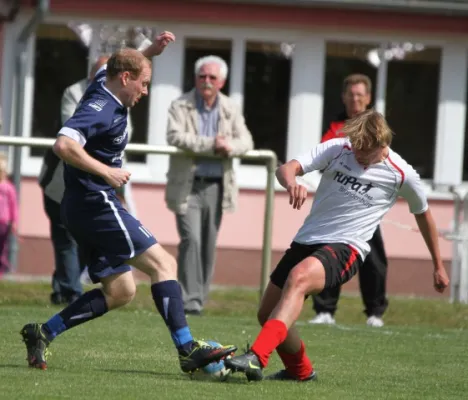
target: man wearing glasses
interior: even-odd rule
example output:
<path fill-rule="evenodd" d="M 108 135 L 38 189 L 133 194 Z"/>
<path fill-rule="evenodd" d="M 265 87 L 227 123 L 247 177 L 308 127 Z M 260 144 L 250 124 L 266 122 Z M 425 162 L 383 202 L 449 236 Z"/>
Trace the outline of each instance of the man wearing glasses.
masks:
<path fill-rule="evenodd" d="M 174 101 L 170 106 L 167 133 L 167 143 L 190 152 L 222 155 L 223 159 L 197 158 L 189 158 L 185 156 L 171 156 L 165 197 L 168 208 L 175 213 L 180 242 L 178 250 L 179 280 L 183 290 L 184 307 L 186 314 L 200 315 L 208 294 L 214 268 L 216 242 L 223 212 L 235 210 L 237 199 L 237 186 L 231 157 L 245 153 L 253 148 L 253 141 L 240 110 L 229 97 L 221 93 L 228 74 L 228 67 L 225 61 L 219 57 L 211 55 L 197 59 L 195 66 L 195 88 Z"/>

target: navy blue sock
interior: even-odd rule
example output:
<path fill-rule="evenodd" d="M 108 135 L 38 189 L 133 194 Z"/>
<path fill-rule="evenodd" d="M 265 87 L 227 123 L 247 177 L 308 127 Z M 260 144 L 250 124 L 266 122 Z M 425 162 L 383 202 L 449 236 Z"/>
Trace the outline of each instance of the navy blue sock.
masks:
<path fill-rule="evenodd" d="M 85 293 L 75 301 L 68 306 L 59 313 L 55 315 L 43 325 L 43 330 L 45 334 L 50 341 L 66 330 L 103 315 L 108 311 L 108 309 L 103 292 L 99 289 L 94 289 Z"/>
<path fill-rule="evenodd" d="M 174 280 L 170 280 L 153 284 L 151 287 L 152 295 L 156 306 L 170 331 L 172 339 L 175 345 L 180 352 L 190 352 L 194 341 L 187 323 L 183 305 L 182 294 L 181 288 L 178 282 Z"/>

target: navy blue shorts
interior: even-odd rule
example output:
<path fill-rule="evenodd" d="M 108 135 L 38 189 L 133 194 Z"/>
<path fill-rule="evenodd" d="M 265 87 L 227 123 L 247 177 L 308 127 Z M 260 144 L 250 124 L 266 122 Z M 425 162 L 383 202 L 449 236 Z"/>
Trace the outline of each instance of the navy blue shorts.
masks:
<path fill-rule="evenodd" d="M 130 271 L 131 267 L 124 262 L 142 253 L 157 242 L 153 235 L 136 219 L 125 210 L 113 191 L 103 191 L 83 196 L 65 195 L 62 201 L 61 210 L 62 220 L 76 241 L 84 257 L 91 280 L 95 283 L 106 277 L 119 273 Z"/>

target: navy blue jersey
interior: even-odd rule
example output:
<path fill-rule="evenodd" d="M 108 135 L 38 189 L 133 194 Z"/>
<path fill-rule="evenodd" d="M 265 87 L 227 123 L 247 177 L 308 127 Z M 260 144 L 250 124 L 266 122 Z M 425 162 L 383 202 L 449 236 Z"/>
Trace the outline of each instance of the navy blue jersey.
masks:
<path fill-rule="evenodd" d="M 74 115 L 67 121 L 59 132 L 59 135 L 65 135 L 79 142 L 90 156 L 111 167 L 120 168 L 122 164 L 123 152 L 128 142 L 127 119 L 127 109 L 104 85 L 106 78 L 106 69 L 104 66 L 96 75 L 94 79 L 87 89 L 75 111 Z M 100 177 L 86 172 L 66 164 L 64 174 L 66 190 L 80 194 L 113 189 Z"/>

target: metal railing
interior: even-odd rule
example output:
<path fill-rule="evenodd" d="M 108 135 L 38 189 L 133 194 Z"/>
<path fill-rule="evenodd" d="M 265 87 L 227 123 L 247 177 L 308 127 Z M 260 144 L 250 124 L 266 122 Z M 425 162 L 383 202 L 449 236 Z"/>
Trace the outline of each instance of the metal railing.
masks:
<path fill-rule="evenodd" d="M 447 238 L 453 241 L 452 259 L 451 268 L 451 284 L 450 301 L 456 303 L 468 303 L 468 191 L 463 188 L 457 188 L 452 191 L 454 195 L 454 212 L 453 237 Z"/>
<path fill-rule="evenodd" d="M 264 292 L 268 283 L 271 266 L 272 231 L 273 215 L 273 207 L 275 192 L 275 172 L 277 165 L 277 158 L 275 152 L 268 150 L 252 150 L 242 155 L 234 157 L 246 160 L 259 160 L 265 162 L 267 170 L 266 192 L 263 234 L 262 259 L 260 282 L 260 296 Z M 220 156 L 209 154 L 201 154 L 182 151 L 173 146 L 164 146 L 140 144 L 129 144 L 125 151 L 129 153 L 144 154 L 171 155 L 177 154 L 184 155 L 188 157 L 221 158 Z M 56 139 L 42 138 L 35 138 L 0 136 L 0 145 L 5 145 L 18 147 L 23 146 L 41 148 L 48 148 L 52 146 Z"/>

